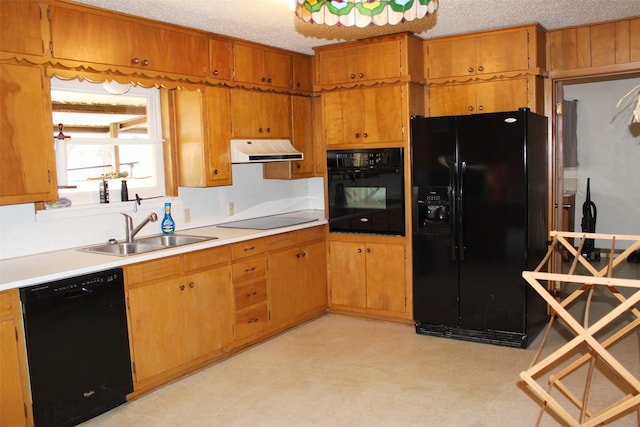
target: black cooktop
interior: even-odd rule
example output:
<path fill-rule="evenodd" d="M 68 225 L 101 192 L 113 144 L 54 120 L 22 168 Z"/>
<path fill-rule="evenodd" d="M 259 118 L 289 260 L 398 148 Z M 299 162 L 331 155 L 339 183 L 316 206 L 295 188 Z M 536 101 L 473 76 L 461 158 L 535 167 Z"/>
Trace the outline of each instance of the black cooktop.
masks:
<path fill-rule="evenodd" d="M 256 229 L 261 230 L 265 230 L 290 226 L 316 221 L 317 219 L 287 216 L 275 216 L 271 217 L 263 217 L 237 221 L 226 223 L 216 225 L 222 228 Z"/>

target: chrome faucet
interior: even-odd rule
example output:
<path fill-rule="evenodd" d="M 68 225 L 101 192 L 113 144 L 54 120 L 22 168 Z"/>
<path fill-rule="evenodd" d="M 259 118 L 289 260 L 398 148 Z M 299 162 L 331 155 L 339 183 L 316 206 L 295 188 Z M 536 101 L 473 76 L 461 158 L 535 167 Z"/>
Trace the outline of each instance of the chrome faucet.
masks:
<path fill-rule="evenodd" d="M 133 225 L 133 220 L 131 216 L 124 213 L 120 213 L 125 217 L 126 229 L 126 243 L 133 243 L 135 235 L 148 223 L 157 221 L 158 217 L 154 211 L 144 219 L 139 225 L 134 228 Z"/>

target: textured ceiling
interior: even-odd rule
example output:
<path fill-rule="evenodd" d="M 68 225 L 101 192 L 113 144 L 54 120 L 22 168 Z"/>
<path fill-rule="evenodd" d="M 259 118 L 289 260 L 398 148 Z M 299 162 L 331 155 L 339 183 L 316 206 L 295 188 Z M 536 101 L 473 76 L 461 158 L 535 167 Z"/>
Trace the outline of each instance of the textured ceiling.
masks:
<path fill-rule="evenodd" d="M 309 54 L 313 53 L 312 47 L 322 45 L 402 31 L 411 31 L 423 38 L 430 38 L 533 23 L 539 23 L 548 30 L 636 16 L 640 16 L 640 0 L 439 0 L 439 9 L 431 16 L 419 23 L 414 22 L 380 28 L 375 27 L 362 29 L 329 27 L 304 23 L 296 18 L 290 7 L 292 0 L 77 0 L 78 2 L 160 21 L 189 27 Z"/>

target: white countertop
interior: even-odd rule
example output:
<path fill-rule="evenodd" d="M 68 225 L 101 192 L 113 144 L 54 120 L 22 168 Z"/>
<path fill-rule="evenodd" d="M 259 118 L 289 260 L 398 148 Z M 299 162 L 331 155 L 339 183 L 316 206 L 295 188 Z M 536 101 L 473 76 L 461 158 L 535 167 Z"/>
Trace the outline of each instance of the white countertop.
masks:
<path fill-rule="evenodd" d="M 215 226 L 210 226 L 176 231 L 176 234 L 181 234 L 212 237 L 217 237 L 217 239 L 136 255 L 118 256 L 84 252 L 79 251 L 75 248 L 1 260 L 0 265 L 0 291 L 43 283 L 145 261 L 207 248 L 224 245 L 250 239 L 272 235 L 295 230 L 318 226 L 328 223 L 322 210 L 309 210 L 288 213 L 281 216 L 307 217 L 315 221 L 286 227 L 265 230 L 224 228 Z"/>

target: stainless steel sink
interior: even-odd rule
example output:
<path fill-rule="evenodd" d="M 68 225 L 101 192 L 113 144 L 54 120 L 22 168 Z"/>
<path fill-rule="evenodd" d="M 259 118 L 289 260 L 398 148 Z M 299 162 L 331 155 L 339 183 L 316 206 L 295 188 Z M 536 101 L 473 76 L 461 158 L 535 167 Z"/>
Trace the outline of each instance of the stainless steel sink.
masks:
<path fill-rule="evenodd" d="M 119 256 L 125 256 L 144 253 L 206 241 L 217 239 L 217 237 L 210 237 L 183 235 L 157 235 L 138 239 L 131 243 L 114 241 L 104 244 L 85 247 L 79 249 L 80 251 Z"/>
<path fill-rule="evenodd" d="M 160 235 L 142 238 L 138 239 L 137 242 L 147 244 L 159 245 L 163 247 L 169 247 L 180 246 L 195 243 L 201 242 L 209 240 L 218 239 L 215 237 L 207 237 L 187 235 L 181 235 L 176 234 L 172 235 Z"/>

